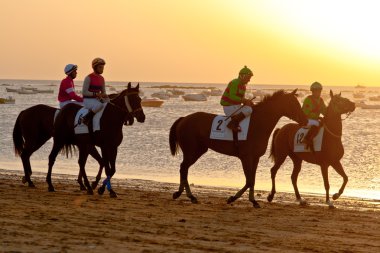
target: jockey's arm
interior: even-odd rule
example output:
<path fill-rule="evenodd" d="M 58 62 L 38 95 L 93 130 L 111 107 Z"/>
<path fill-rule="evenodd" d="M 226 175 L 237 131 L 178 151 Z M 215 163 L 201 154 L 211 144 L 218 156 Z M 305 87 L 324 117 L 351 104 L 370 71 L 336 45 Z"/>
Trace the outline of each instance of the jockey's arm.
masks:
<path fill-rule="evenodd" d="M 85 96 L 92 96 L 94 95 L 92 91 L 91 93 L 89 90 L 90 84 L 90 77 L 88 76 L 87 75 L 85 79 L 84 79 L 82 91 L 82 95 Z"/>

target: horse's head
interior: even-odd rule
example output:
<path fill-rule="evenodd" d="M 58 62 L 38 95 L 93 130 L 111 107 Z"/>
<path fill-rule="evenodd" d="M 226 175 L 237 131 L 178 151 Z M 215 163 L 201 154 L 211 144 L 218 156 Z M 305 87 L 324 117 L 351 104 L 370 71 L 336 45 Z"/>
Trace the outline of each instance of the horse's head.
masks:
<path fill-rule="evenodd" d="M 113 102 L 124 110 L 128 112 L 126 116 L 126 120 L 125 121 L 130 125 L 132 125 L 134 121 L 134 118 L 136 118 L 138 122 L 143 123 L 145 120 L 145 115 L 142 108 L 141 103 L 141 99 L 139 95 L 139 83 L 136 87 L 132 87 L 130 82 L 128 85 L 127 89 L 123 90 L 117 97 L 113 99 Z"/>
<path fill-rule="evenodd" d="M 282 107 L 284 116 L 285 116 L 295 121 L 301 125 L 306 125 L 308 121 L 306 116 L 302 109 L 300 104 L 297 98 L 297 89 L 296 89 L 289 93 L 283 92 L 282 93 L 281 98 L 279 95 L 279 105 L 277 105 Z"/>
<path fill-rule="evenodd" d="M 328 110 L 331 111 L 336 114 L 340 115 L 344 114 L 348 114 L 352 113 L 355 109 L 355 103 L 346 98 L 342 97 L 341 94 L 342 93 L 336 94 L 334 95 L 331 89 L 330 91 L 330 98 L 331 98 L 330 102 L 328 106 Z"/>

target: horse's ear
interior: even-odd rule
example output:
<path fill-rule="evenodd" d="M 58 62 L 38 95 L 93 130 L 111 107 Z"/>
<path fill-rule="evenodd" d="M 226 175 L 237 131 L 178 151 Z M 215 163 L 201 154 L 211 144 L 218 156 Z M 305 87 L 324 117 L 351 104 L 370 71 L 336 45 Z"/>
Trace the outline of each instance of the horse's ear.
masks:
<path fill-rule="evenodd" d="M 130 89 L 131 87 L 131 82 L 129 82 L 127 88 Z"/>
<path fill-rule="evenodd" d="M 334 95 L 331 89 L 330 90 L 330 97 L 332 98 Z"/>
<path fill-rule="evenodd" d="M 297 87 L 296 89 L 291 92 L 291 94 L 295 95 L 296 97 L 296 93 L 298 89 Z"/>
<path fill-rule="evenodd" d="M 138 90 L 139 88 L 139 82 L 136 87 Z"/>
<path fill-rule="evenodd" d="M 341 96 L 341 92 L 340 91 L 339 96 Z"/>

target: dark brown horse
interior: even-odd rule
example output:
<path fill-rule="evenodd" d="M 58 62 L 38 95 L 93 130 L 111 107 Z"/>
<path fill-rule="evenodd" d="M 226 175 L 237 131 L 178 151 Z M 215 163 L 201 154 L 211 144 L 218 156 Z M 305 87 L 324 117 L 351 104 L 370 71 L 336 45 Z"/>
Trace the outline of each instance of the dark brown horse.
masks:
<path fill-rule="evenodd" d="M 127 118 L 135 117 L 138 122 L 145 122 L 145 115 L 141 106 L 141 99 L 139 95 L 139 85 L 133 87 L 129 84 L 127 89 L 124 90 L 106 106 L 100 121 L 100 131 L 97 131 L 92 134 L 74 134 L 74 123 L 75 115 L 81 107 L 74 104 L 70 104 L 64 107 L 58 115 L 54 124 L 54 142 L 52 150 L 49 156 L 49 168 L 46 180 L 49 186 L 48 191 L 55 191 L 51 181 L 51 175 L 53 166 L 57 155 L 63 149 L 68 153 L 75 144 L 79 150 L 79 159 L 78 161 L 80 168 L 88 194 L 93 194 L 92 188 L 89 184 L 85 170 L 86 161 L 90 151 L 96 146 L 100 147 L 102 153 L 103 163 L 105 167 L 105 172 L 107 177 L 103 184 L 98 190 L 98 194 L 103 194 L 106 186 L 110 193 L 111 198 L 117 196 L 111 186 L 111 178 L 116 171 L 115 163 L 117 154 L 117 149 L 123 138 L 122 128 L 124 123 Z"/>
<path fill-rule="evenodd" d="M 24 172 L 24 176 L 22 179 L 23 184 L 28 183 L 28 187 L 36 187 L 31 179 L 32 171 L 30 160 L 31 155 L 49 140 L 53 134 L 53 130 L 54 116 L 58 109 L 47 105 L 39 104 L 26 109 L 19 113 L 14 126 L 13 133 L 13 138 L 14 148 L 16 156 L 20 156 L 23 164 Z M 94 149 L 90 151 L 91 156 L 99 162 L 99 171 L 93 184 L 94 189 L 100 180 L 103 167 L 102 159 L 95 147 Z M 82 189 L 85 189 L 82 180 L 82 176 L 79 172 L 78 181 Z"/>
<path fill-rule="evenodd" d="M 249 199 L 253 204 L 254 207 L 259 208 L 260 206 L 254 198 L 254 188 L 256 172 L 260 157 L 265 153 L 270 135 L 275 126 L 281 117 L 285 116 L 302 124 L 306 124 L 307 120 L 296 97 L 296 90 L 290 93 L 281 90 L 276 92 L 271 96 L 267 96 L 259 103 L 253 107 L 253 112 L 251 116 L 247 139 L 246 141 L 239 141 L 238 146 L 238 150 L 232 141 L 214 140 L 209 138 L 213 119 L 217 115 L 208 113 L 200 112 L 194 113 L 176 120 L 170 130 L 169 140 L 171 153 L 174 157 L 178 150 L 178 146 L 182 149 L 183 155 L 183 160 L 180 166 L 180 181 L 179 190 L 172 195 L 174 199 L 179 198 L 185 188 L 187 196 L 193 203 L 197 203 L 197 199 L 192 195 L 188 181 L 188 173 L 189 167 L 195 163 L 209 148 L 215 151 L 226 155 L 238 157 L 241 161 L 246 179 L 246 183 L 244 187 L 233 196 L 228 199 L 227 203 L 231 203 L 237 199 L 249 188 Z"/>
<path fill-rule="evenodd" d="M 302 204 L 306 204 L 306 201 L 301 198 L 297 185 L 297 180 L 303 160 L 307 162 L 320 165 L 326 192 L 326 202 L 330 207 L 334 207 L 329 198 L 328 168 L 330 164 L 343 179 L 343 183 L 338 193 L 333 194 L 333 200 L 338 199 L 343 192 L 348 180 L 347 176 L 340 161 L 344 154 L 344 148 L 341 140 L 342 132 L 342 122 L 341 115 L 347 113 L 349 114 L 355 110 L 355 104 L 339 94 L 334 95 L 332 91 L 330 91 L 331 100 L 327 108 L 326 114 L 323 120 L 324 132 L 321 151 L 311 152 L 293 152 L 294 138 L 296 133 L 301 127 L 295 124 L 287 124 L 280 129 L 276 129 L 273 135 L 271 151 L 271 156 L 276 164 L 271 168 L 272 188 L 271 192 L 267 198 L 270 203 L 276 193 L 275 186 L 275 178 L 278 170 L 288 156 L 293 160 L 293 170 L 291 178 L 297 200 Z"/>

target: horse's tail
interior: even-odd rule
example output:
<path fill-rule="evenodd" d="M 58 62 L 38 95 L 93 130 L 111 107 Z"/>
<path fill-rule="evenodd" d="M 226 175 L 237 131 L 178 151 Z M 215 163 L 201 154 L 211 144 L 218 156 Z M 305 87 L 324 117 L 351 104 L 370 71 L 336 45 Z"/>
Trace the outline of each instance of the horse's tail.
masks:
<path fill-rule="evenodd" d="M 62 145 L 60 152 L 67 157 L 72 156 L 73 151 L 75 153 L 76 149 L 74 144 L 75 138 L 75 134 L 73 125 L 74 119 L 76 112 L 81 108 L 74 104 L 68 104 L 65 109 L 60 111 L 55 120 L 54 125 L 54 141 Z"/>
<path fill-rule="evenodd" d="M 281 128 L 277 128 L 274 132 L 272 137 L 272 141 L 271 145 L 270 154 L 269 158 L 273 161 L 274 161 L 276 157 L 275 148 L 275 138 L 277 135 L 280 129 Z"/>
<path fill-rule="evenodd" d="M 13 141 L 15 154 L 16 156 L 20 156 L 22 153 L 24 149 L 24 139 L 22 135 L 22 131 L 21 127 L 20 118 L 22 114 L 22 111 L 18 116 L 15 123 L 13 131 Z"/>
<path fill-rule="evenodd" d="M 178 124 L 183 118 L 182 116 L 175 121 L 170 129 L 169 140 L 170 147 L 171 153 L 174 157 L 178 152 L 178 143 L 176 133 L 176 129 Z"/>

